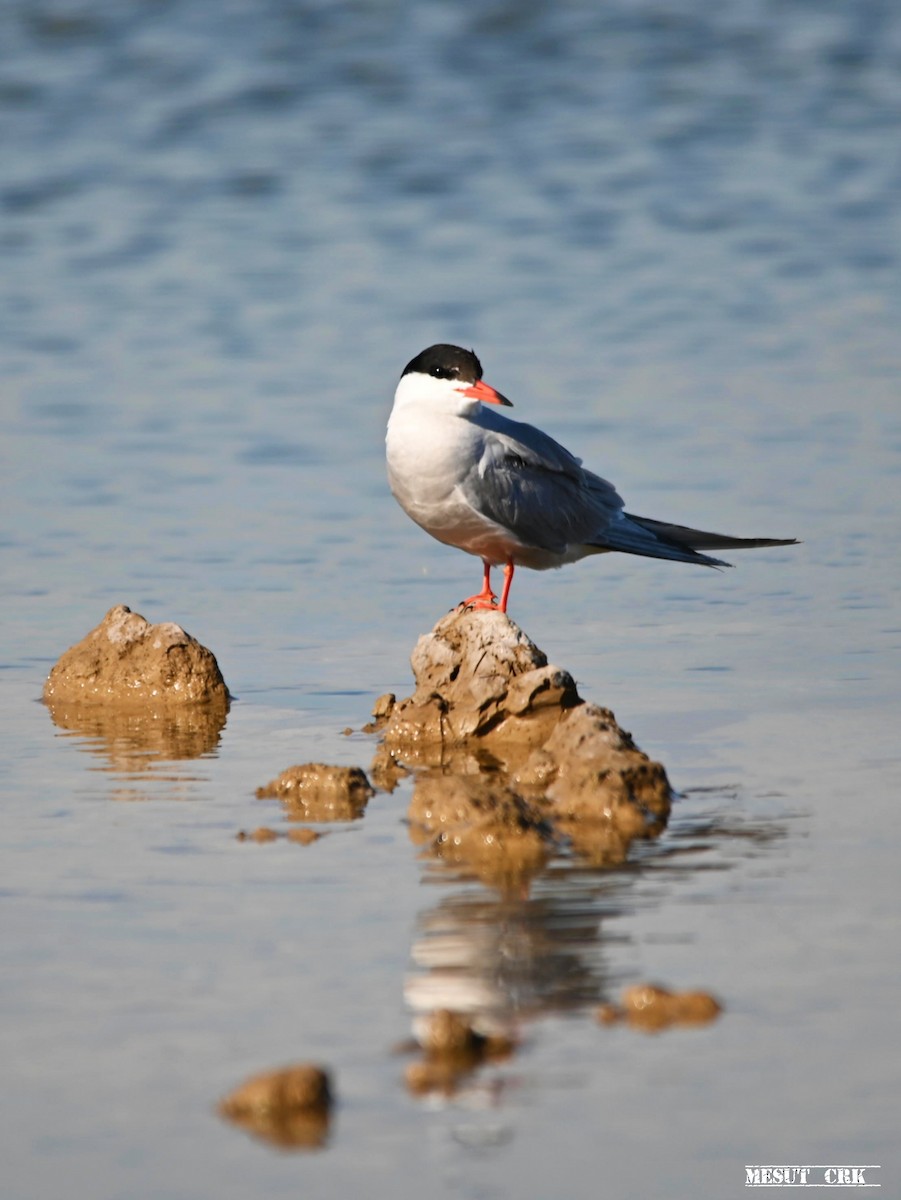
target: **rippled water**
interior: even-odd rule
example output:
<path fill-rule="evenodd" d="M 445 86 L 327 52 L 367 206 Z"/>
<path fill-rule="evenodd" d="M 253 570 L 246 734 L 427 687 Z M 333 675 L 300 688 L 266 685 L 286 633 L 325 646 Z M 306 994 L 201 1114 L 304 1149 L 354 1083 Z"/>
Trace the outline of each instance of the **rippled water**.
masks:
<path fill-rule="evenodd" d="M 897 1188 L 898 782 L 901 174 L 901 13 L 890 3 L 488 2 L 104 3 L 99 0 L 11 0 L 0 8 L 0 308 L 4 759 L 0 876 L 4 936 L 0 1028 L 9 1115 L 0 1123 L 4 1189 L 17 1200 L 248 1196 L 727 1196 L 740 1194 L 746 1163 L 883 1163 L 882 1186 Z M 493 384 L 621 488 L 632 511 L 740 534 L 802 537 L 803 547 L 745 555 L 722 574 L 609 556 L 556 573 L 517 575 L 511 614 L 592 699 L 609 705 L 683 792 L 667 833 L 621 870 L 601 872 L 561 858 L 526 896 L 508 896 L 423 863 L 406 837 L 404 786 L 310 847 L 237 843 L 237 830 L 284 822 L 252 792 L 288 764 L 313 758 L 368 766 L 373 739 L 356 733 L 380 692 L 407 693 L 413 640 L 478 582 L 478 563 L 428 540 L 396 509 L 384 483 L 382 431 L 398 373 L 412 354 L 436 339 L 474 345 Z M 52 661 L 120 601 L 156 620 L 177 620 L 214 650 L 238 703 L 201 752 L 53 725 L 37 697 Z M 411 1013 L 452 986 L 519 1021 L 523 1046 L 442 1104 L 411 1097 L 392 1047 L 409 1035 Z M 325 1150 L 279 1153 L 221 1122 L 214 1102 L 249 1073 L 301 1058 L 331 1067 L 341 1103 Z M 643 977 L 715 991 L 727 1009 L 715 1026 L 652 1037 L 595 1026 L 590 1007 Z"/>

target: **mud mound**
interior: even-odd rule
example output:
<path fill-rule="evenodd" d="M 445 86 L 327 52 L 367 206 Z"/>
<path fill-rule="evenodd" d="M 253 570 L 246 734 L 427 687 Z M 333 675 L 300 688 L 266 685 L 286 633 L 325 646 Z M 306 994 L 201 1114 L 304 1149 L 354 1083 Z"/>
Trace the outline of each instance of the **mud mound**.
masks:
<path fill-rule="evenodd" d="M 213 654 L 179 626 L 171 622 L 152 625 L 123 604 L 109 610 L 99 625 L 63 654 L 52 669 L 43 690 L 43 701 L 53 710 L 83 705 L 129 708 L 150 707 L 159 709 L 201 704 L 226 710 L 229 702 L 229 693 Z"/>
<path fill-rule="evenodd" d="M 664 768 L 641 751 L 609 710 L 583 701 L 569 672 L 548 663 L 546 656 L 505 613 L 472 610 L 461 606 L 442 618 L 430 633 L 419 639 L 411 659 L 416 685 L 413 695 L 398 702 L 391 696 L 380 697 L 373 715 L 382 739 L 371 773 L 381 786 L 391 787 L 405 767 L 417 775 L 409 816 L 414 839 L 428 842 L 437 855 L 468 861 L 483 877 L 490 862 L 502 876 L 541 869 L 553 842 L 567 838 L 579 853 L 600 864 L 623 862 L 633 839 L 657 836 L 665 827 L 671 807 L 671 791 Z"/>
<path fill-rule="evenodd" d="M 257 1075 L 247 1080 L 219 1103 L 218 1110 L 222 1116 L 264 1141 L 285 1149 L 317 1148 L 324 1145 L 328 1137 L 333 1091 L 328 1073 L 320 1067 L 310 1064 L 298 1064 Z"/>

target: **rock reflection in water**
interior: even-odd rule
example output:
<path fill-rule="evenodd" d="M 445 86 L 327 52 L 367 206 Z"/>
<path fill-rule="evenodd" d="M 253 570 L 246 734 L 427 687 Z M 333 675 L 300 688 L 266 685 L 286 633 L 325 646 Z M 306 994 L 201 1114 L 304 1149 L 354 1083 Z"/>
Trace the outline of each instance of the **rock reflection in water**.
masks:
<path fill-rule="evenodd" d="M 571 846 L 569 859 L 565 848 L 532 874 L 497 876 L 490 887 L 471 861 L 429 852 L 423 882 L 442 887 L 442 898 L 419 915 L 413 939 L 410 970 L 404 985 L 405 1000 L 413 1015 L 413 1032 L 423 1058 L 406 1070 L 407 1086 L 416 1094 L 453 1095 L 458 1102 L 493 1102 L 504 1087 L 504 1072 L 475 1070 L 504 1060 L 493 1048 L 505 1045 L 507 1055 L 515 1053 L 527 1024 L 563 1012 L 593 1011 L 597 1020 L 651 1031 L 708 1024 L 721 1012 L 720 1002 L 706 990 L 681 992 L 643 983 L 627 987 L 618 1006 L 608 1000 L 623 978 L 609 961 L 613 941 L 605 923 L 632 911 L 628 898 L 637 879 L 642 881 L 643 904 L 654 903 L 656 880 L 676 873 L 693 876 L 708 870 L 729 870 L 735 857 L 767 852 L 786 835 L 781 823 L 750 821 L 739 812 L 715 823 L 688 817 L 671 830 L 672 841 L 650 842 L 636 863 L 625 871 L 597 871 Z M 466 1058 L 437 1058 L 430 1048 L 436 1023 L 446 1020 L 451 1013 L 487 1042 L 483 1051 Z M 671 887 L 658 891 L 661 904 L 668 895 Z M 714 789 L 722 804 L 724 789 Z M 444 801 L 453 810 L 452 795 Z"/>
<path fill-rule="evenodd" d="M 516 1046 L 512 1039 L 502 1035 L 485 1035 L 476 1030 L 470 1019 L 446 1009 L 438 1009 L 423 1022 L 418 1034 L 423 1056 L 421 1060 L 410 1064 L 405 1073 L 408 1088 L 416 1095 L 439 1093 L 449 1096 L 457 1093 L 464 1079 L 482 1064 L 505 1061 L 513 1052 Z"/>
<path fill-rule="evenodd" d="M 161 764 L 190 761 L 213 753 L 218 747 L 228 714 L 225 706 L 186 706 L 176 709 L 170 706 L 158 709 L 148 707 L 132 710 L 88 704 L 48 702 L 47 706 L 54 724 L 68 736 L 77 737 L 79 748 L 89 751 L 105 761 L 102 769 L 122 776 L 145 779 L 151 775 L 159 780 Z M 113 794 L 115 798 L 126 799 L 142 798 L 144 794 L 140 789 L 122 789 Z M 180 770 L 174 778 L 185 782 L 187 776 Z"/>
<path fill-rule="evenodd" d="M 502 772 L 479 772 L 459 774 L 441 770 L 426 770 L 417 773 L 408 816 L 411 840 L 444 862 L 467 867 L 474 875 L 490 885 L 513 888 L 525 883 L 545 866 L 554 848 L 553 831 L 538 809 L 517 793 Z"/>
<path fill-rule="evenodd" d="M 382 739 L 371 771 L 380 785 L 389 789 L 397 783 L 393 767 L 402 766 L 416 775 L 409 815 L 412 838 L 446 861 L 467 863 L 480 878 L 492 883 L 538 871 L 564 840 L 595 866 L 621 865 L 635 840 L 657 838 L 664 829 L 670 812 L 671 792 L 665 769 L 642 752 L 609 710 L 581 699 L 569 672 L 548 664 L 547 657 L 505 613 L 474 612 L 462 605 L 444 617 L 417 642 L 411 661 L 417 686 L 414 694 L 398 702 L 391 696 L 381 697 L 373 714 Z"/>

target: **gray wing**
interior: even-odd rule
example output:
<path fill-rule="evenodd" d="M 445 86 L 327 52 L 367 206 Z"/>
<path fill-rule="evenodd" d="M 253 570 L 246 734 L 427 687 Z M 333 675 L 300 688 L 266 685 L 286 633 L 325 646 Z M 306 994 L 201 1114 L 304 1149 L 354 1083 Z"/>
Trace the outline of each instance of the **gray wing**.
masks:
<path fill-rule="evenodd" d="M 482 453 L 462 485 L 465 496 L 477 510 L 514 534 L 524 544 L 563 554 L 568 546 L 596 543 L 611 523 L 620 519 L 624 503 L 611 483 L 583 469 L 579 460 L 547 434 L 534 427 L 483 409 L 479 422 L 484 432 Z"/>
<path fill-rule="evenodd" d="M 597 552 L 618 551 L 642 556 L 714 566 L 730 566 L 726 562 L 698 552 L 698 547 L 708 548 L 747 545 L 746 541 L 707 534 L 623 513 L 624 502 L 611 483 L 583 468 L 580 460 L 544 432 L 526 423 L 516 422 L 483 406 L 477 422 L 483 432 L 482 453 L 462 484 L 464 494 L 473 507 L 515 535 L 523 544 L 563 555 L 569 547 L 589 547 Z"/>

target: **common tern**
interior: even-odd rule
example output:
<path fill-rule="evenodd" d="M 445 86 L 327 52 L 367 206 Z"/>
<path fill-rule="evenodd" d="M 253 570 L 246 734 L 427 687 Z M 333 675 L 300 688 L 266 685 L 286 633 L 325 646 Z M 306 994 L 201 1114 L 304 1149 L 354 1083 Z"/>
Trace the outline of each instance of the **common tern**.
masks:
<path fill-rule="evenodd" d="M 516 565 L 544 571 L 588 556 L 612 551 L 713 567 L 732 565 L 700 551 L 794 545 L 797 539 L 737 538 L 628 514 L 613 484 L 582 467 L 581 461 L 539 428 L 508 418 L 498 410 L 512 402 L 482 380 L 482 367 L 475 353 L 452 344 L 436 344 L 422 351 L 406 365 L 397 388 L 386 437 L 388 473 L 392 493 L 406 513 L 435 539 L 481 558 L 484 570 L 482 590 L 462 603 L 505 612 Z M 503 564 L 504 582 L 499 601 L 490 584 L 490 568 Z"/>

